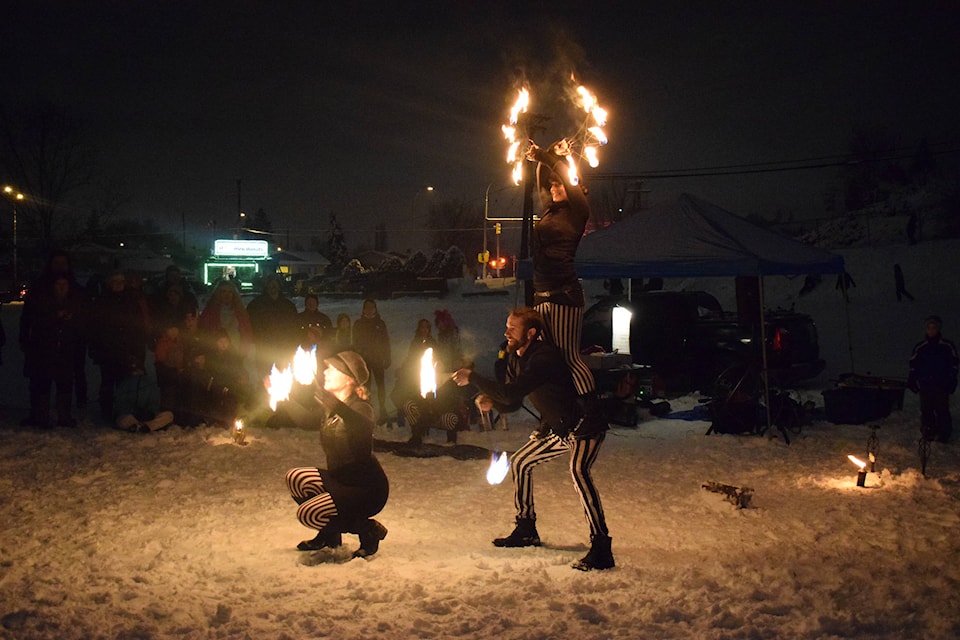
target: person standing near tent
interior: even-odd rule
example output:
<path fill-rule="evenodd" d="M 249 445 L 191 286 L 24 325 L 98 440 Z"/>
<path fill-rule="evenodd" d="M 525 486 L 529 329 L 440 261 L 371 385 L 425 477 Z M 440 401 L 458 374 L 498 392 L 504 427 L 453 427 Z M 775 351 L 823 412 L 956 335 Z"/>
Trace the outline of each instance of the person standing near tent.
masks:
<path fill-rule="evenodd" d="M 561 350 L 565 362 L 572 375 L 575 387 L 583 408 L 585 422 L 600 425 L 606 422 L 601 410 L 593 374 L 580 355 L 585 299 L 574 265 L 577 248 L 584 233 L 590 212 L 584 189 L 578 184 L 573 184 L 568 177 L 566 156 L 570 155 L 570 147 L 565 139 L 551 145 L 550 150 L 545 151 L 532 142 L 526 156 L 528 160 L 538 162 L 537 179 L 544 210 L 532 232 L 532 249 L 534 296 L 534 307 L 544 320 L 544 336 Z"/>
<path fill-rule="evenodd" d="M 952 434 L 952 418 L 949 408 L 949 396 L 956 390 L 958 378 L 958 354 L 954 343 L 944 338 L 941 333 L 942 319 L 934 314 L 925 319 L 925 339 L 915 345 L 909 363 L 908 388 L 919 395 L 921 416 L 921 428 L 924 439 L 928 441 L 936 440 L 945 443 L 949 441 Z"/>
<path fill-rule="evenodd" d="M 901 302 L 904 297 L 908 298 L 911 302 L 914 301 L 914 297 L 905 289 L 905 284 L 904 275 L 901 266 L 898 264 L 894 264 L 894 274 L 896 291 L 896 295 L 898 302 Z"/>

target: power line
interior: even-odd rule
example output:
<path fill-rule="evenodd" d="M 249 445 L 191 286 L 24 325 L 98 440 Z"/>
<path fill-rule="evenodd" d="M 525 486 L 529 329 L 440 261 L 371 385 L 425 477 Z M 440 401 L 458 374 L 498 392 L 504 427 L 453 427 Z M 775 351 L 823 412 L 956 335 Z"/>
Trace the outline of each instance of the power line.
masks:
<path fill-rule="evenodd" d="M 592 179 L 658 179 L 753 174 L 827 168 L 894 160 L 908 159 L 914 157 L 915 149 L 910 153 L 899 153 L 907 149 L 898 149 L 870 157 L 865 157 L 861 154 L 836 155 L 793 160 L 763 162 L 683 169 L 654 170 L 645 172 L 609 172 L 592 174 Z M 960 152 L 960 148 L 952 148 L 939 151 L 930 151 L 931 156 L 947 155 Z"/>

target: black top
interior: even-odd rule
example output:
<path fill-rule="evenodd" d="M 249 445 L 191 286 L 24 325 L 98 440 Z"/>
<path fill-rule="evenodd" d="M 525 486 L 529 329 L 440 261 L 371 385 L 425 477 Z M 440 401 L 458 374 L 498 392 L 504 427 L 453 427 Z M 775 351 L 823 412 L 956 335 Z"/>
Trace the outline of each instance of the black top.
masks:
<path fill-rule="evenodd" d="M 317 401 L 328 413 L 321 429 L 320 440 L 327 462 L 327 469 L 320 469 L 324 487 L 332 496 L 340 514 L 346 520 L 369 517 L 379 512 L 386 503 L 389 491 L 387 476 L 372 452 L 374 423 L 374 412 L 370 405 L 355 395 L 345 404 L 328 391 L 319 388 L 315 395 Z"/>
<path fill-rule="evenodd" d="M 574 264 L 575 255 L 580 241 L 583 236 L 590 213 L 586 198 L 580 186 L 571 184 L 567 176 L 567 163 L 563 158 L 539 149 L 535 157 L 543 166 L 552 170 L 563 182 L 568 200 L 548 203 L 539 221 L 534 227 L 532 234 L 532 253 L 534 273 L 534 287 L 536 292 L 558 292 L 571 287 L 580 288 Z"/>
<path fill-rule="evenodd" d="M 578 395 L 568 368 L 559 349 L 552 344 L 542 341 L 533 341 L 525 350 L 522 356 L 512 353 L 508 356 L 505 381 L 501 383 L 487 378 L 474 371 L 470 374 L 470 382 L 491 398 L 500 411 L 515 411 L 519 408 L 527 395 L 540 415 L 541 423 L 539 431 L 542 436 L 550 432 L 565 438 L 576 426 L 582 416 L 582 410 L 577 400 Z M 599 434 L 590 434 L 577 431 L 578 435 L 586 437 Z"/>

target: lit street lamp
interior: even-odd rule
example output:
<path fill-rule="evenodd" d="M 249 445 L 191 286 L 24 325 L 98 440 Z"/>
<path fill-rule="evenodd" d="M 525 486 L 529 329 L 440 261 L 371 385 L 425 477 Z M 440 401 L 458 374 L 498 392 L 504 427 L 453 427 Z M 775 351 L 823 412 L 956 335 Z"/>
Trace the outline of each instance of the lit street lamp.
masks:
<path fill-rule="evenodd" d="M 13 224 L 12 231 L 13 253 L 12 273 L 13 281 L 12 286 L 18 289 L 20 285 L 18 277 L 18 253 L 17 230 L 17 202 L 24 199 L 24 195 L 14 189 L 10 186 L 4 186 L 4 193 L 13 200 Z"/>

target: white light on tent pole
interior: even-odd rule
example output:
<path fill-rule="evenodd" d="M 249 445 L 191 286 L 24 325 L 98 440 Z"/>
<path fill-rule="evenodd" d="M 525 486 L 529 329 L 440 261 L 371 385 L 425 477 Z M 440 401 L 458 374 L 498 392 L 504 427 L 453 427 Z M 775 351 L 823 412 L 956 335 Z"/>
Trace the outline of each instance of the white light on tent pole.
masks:
<path fill-rule="evenodd" d="M 623 307 L 615 306 L 612 310 L 612 349 L 614 352 L 626 354 L 630 353 L 630 327 L 632 315 L 631 311 Z"/>

